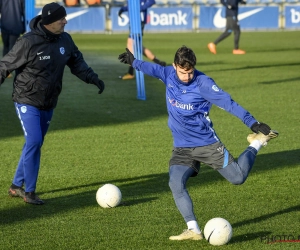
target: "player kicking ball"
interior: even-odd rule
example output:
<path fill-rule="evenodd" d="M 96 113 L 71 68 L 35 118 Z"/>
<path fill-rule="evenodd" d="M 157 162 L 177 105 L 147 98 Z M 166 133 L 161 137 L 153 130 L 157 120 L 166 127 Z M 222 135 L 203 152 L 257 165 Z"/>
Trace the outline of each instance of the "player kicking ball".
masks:
<path fill-rule="evenodd" d="M 173 65 L 165 67 L 156 64 L 135 59 L 132 53 L 127 49 L 125 53 L 119 55 L 120 62 L 131 65 L 134 68 L 150 76 L 160 79 L 166 85 L 166 99 L 168 114 L 168 125 L 173 135 L 174 146 L 169 164 L 169 186 L 172 192 L 174 199 L 176 205 L 187 225 L 187 229 L 182 234 L 175 236 L 171 236 L 169 240 L 199 240 L 203 239 L 203 235 L 197 221 L 193 208 L 193 204 L 186 187 L 186 184 L 189 178 L 198 175 L 200 168 L 200 162 L 208 165 L 217 171 L 226 179 L 234 185 L 239 185 L 245 182 L 251 170 L 258 152 L 262 146 L 266 146 L 269 141 L 278 136 L 278 132 L 270 128 L 267 124 L 258 122 L 250 113 L 232 99 L 230 95 L 219 87 L 214 80 L 202 72 L 195 69 L 196 61 L 196 57 L 192 49 L 182 45 L 176 52 Z M 218 137 L 211 121 L 209 117 L 209 113 L 213 104 L 225 110 L 238 118 L 255 133 L 248 135 L 247 139 L 250 144 L 240 156 L 235 160 Z"/>

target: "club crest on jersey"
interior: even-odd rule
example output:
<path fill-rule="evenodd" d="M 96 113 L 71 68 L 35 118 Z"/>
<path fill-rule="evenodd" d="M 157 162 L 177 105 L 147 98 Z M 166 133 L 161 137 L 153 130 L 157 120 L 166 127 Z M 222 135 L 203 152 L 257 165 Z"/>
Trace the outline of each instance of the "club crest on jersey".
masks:
<path fill-rule="evenodd" d="M 214 91 L 219 91 L 219 88 L 215 85 L 213 85 L 212 88 Z"/>
<path fill-rule="evenodd" d="M 27 107 L 26 106 L 22 106 L 21 108 L 21 112 L 24 113 L 28 112 L 27 111 Z"/>
<path fill-rule="evenodd" d="M 62 55 L 66 52 L 65 51 L 64 47 L 62 47 L 60 48 L 60 52 Z"/>

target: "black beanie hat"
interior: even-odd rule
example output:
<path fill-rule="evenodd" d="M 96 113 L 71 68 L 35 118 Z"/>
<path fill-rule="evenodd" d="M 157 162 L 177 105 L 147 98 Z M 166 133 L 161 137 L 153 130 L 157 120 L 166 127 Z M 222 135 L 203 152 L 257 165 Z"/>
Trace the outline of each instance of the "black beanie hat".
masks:
<path fill-rule="evenodd" d="M 42 12 L 42 23 L 45 25 L 52 23 L 59 20 L 67 15 L 64 7 L 56 3 L 52 2 L 52 3 L 47 4 L 43 7 Z"/>

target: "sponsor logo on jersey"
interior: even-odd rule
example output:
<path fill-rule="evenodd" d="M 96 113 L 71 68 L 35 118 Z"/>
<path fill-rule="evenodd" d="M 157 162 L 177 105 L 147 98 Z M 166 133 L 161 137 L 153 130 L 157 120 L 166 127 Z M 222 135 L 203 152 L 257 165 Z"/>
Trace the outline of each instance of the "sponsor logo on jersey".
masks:
<path fill-rule="evenodd" d="M 168 96 L 169 103 L 173 106 L 180 109 L 187 110 L 192 110 L 194 109 L 194 105 L 190 104 L 191 103 L 187 104 L 181 103 L 174 99 L 170 99 Z"/>

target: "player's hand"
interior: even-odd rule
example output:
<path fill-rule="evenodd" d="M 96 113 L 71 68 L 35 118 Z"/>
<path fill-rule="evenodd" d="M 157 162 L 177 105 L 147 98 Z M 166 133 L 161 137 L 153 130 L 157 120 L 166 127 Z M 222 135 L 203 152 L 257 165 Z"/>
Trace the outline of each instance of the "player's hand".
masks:
<path fill-rule="evenodd" d="M 267 124 L 263 123 L 256 122 L 251 126 L 251 130 L 256 133 L 260 132 L 264 134 L 264 135 L 268 135 L 270 133 L 271 129 Z"/>
<path fill-rule="evenodd" d="M 228 9 L 232 9 L 232 6 L 231 5 L 227 5 Z"/>
<path fill-rule="evenodd" d="M 126 50 L 126 52 L 119 55 L 118 60 L 122 63 L 132 65 L 134 60 L 135 60 L 134 56 L 127 47 Z"/>
<path fill-rule="evenodd" d="M 93 78 L 91 83 L 95 85 L 99 88 L 99 90 L 98 94 L 100 94 L 104 91 L 105 85 L 103 81 L 99 79 L 97 78 L 99 77 L 94 77 L 96 78 Z"/>
<path fill-rule="evenodd" d="M 122 19 L 124 17 L 121 16 L 123 12 L 121 8 L 118 13 L 118 16 Z"/>

